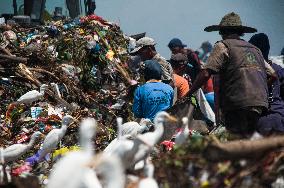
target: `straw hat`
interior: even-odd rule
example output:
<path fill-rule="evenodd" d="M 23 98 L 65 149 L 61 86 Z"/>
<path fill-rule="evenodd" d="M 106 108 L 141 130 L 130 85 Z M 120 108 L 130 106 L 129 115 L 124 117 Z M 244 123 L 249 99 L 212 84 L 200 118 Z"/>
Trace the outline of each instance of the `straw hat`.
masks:
<path fill-rule="evenodd" d="M 226 14 L 222 19 L 219 25 L 212 25 L 205 28 L 204 31 L 210 32 L 215 31 L 225 30 L 227 29 L 232 30 L 236 30 L 241 31 L 244 33 L 253 33 L 258 31 L 254 28 L 245 26 L 242 25 L 242 22 L 239 15 L 233 12 L 232 13 Z"/>

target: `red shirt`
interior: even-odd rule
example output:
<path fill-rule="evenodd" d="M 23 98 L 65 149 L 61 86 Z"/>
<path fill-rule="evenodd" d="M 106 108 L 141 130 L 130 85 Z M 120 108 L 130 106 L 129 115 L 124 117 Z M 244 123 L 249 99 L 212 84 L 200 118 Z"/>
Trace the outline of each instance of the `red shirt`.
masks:
<path fill-rule="evenodd" d="M 214 92 L 213 85 L 213 81 L 211 77 L 203 86 L 202 88 L 204 93 L 206 94 L 207 93 Z"/>

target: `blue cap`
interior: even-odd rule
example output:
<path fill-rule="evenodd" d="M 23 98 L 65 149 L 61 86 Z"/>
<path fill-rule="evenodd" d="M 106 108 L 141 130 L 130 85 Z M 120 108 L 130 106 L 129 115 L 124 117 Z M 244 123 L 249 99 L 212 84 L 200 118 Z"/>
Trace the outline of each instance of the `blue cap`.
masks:
<path fill-rule="evenodd" d="M 180 47 L 185 47 L 188 45 L 183 44 L 181 40 L 177 38 L 173 38 L 169 43 L 168 46 L 169 48 Z"/>
<path fill-rule="evenodd" d="M 144 75 L 146 79 L 147 80 L 152 79 L 156 79 L 160 80 L 162 75 L 162 70 L 160 64 L 155 60 L 146 60 L 145 62 L 144 60 L 145 67 L 144 71 Z"/>

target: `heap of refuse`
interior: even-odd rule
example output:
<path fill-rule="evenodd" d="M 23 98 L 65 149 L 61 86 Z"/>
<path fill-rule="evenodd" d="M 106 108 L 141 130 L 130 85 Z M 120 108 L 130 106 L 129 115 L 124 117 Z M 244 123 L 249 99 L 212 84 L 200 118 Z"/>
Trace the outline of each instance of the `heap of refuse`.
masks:
<path fill-rule="evenodd" d="M 98 136 L 96 143 L 98 150 L 112 140 L 115 133 L 117 116 L 122 117 L 126 120 L 132 117 L 131 111 L 125 106 L 128 89 L 134 82 L 127 67 L 128 53 L 128 37 L 124 35 L 118 26 L 105 20 L 98 16 L 93 15 L 70 20 L 51 22 L 44 26 L 28 27 L 4 25 L 0 26 L 0 91 L 1 103 L 0 112 L 1 116 L 0 147 L 5 148 L 10 145 L 18 143 L 26 143 L 36 130 L 46 135 L 50 130 L 61 127 L 61 118 L 68 113 L 78 120 L 84 117 L 94 117 L 98 123 Z M 62 147 L 69 151 L 77 142 L 77 132 L 78 124 L 70 125 L 62 143 Z M 35 97 L 41 94 L 40 89 L 43 85 L 47 85 L 44 90 L 44 94 L 34 101 L 23 101 L 20 97 L 31 90 L 35 90 L 31 95 Z M 35 147 L 31 154 L 39 148 Z"/>
<path fill-rule="evenodd" d="M 259 138 L 255 140 L 240 140 L 220 142 L 221 137 L 226 138 L 225 133 L 222 127 L 215 135 L 205 136 L 193 133 L 189 135 L 189 140 L 181 146 L 177 146 L 173 143 L 164 143 L 161 147 L 159 153 L 153 155 L 153 162 L 155 166 L 155 179 L 159 182 L 161 187 L 200 187 L 204 188 L 215 187 L 238 188 L 258 187 L 261 188 L 269 187 L 276 188 L 284 186 L 283 167 L 283 142 L 284 137 L 280 136 L 268 138 Z"/>
<path fill-rule="evenodd" d="M 118 98 L 122 98 L 127 94 L 124 92 L 131 82 L 131 80 L 125 63 L 128 59 L 127 52 L 128 41 L 121 31 L 118 26 L 104 20 L 96 15 L 90 16 L 64 22 L 61 21 L 49 23 L 49 25 L 30 28 L 25 28 L 18 26 L 9 27 L 11 26 L 2 27 L 0 42 L 1 42 L 1 98 L 2 102 L 1 109 L 1 115 L 4 116 L 8 105 L 12 102 L 16 101 L 21 95 L 30 90 L 37 89 L 43 84 L 47 84 L 50 86 L 45 96 L 46 100 L 41 101 L 55 104 L 53 107 L 60 106 L 70 112 L 74 112 L 78 109 L 85 107 L 92 110 L 99 122 L 106 124 L 111 122 L 111 114 L 116 115 L 108 108 L 116 103 Z M 45 104 L 41 104 L 41 110 L 46 111 Z M 54 91 L 57 87 L 58 93 Z M 54 82 L 55 86 L 51 86 Z M 33 105 L 31 107 L 38 107 Z"/>
<path fill-rule="evenodd" d="M 40 184 L 47 184 L 50 171 L 57 160 L 68 152 L 81 149 L 78 143 L 78 132 L 79 122 L 85 117 L 92 117 L 96 119 L 98 124 L 97 136 L 93 141 L 97 151 L 101 151 L 115 138 L 117 126 L 116 117 L 122 117 L 124 122 L 134 119 L 131 110 L 131 95 L 137 82 L 132 79 L 135 75 L 130 70 L 127 65 L 129 58 L 129 37 L 125 36 L 118 26 L 95 15 L 70 20 L 51 22 L 44 26 L 28 27 L 22 27 L 18 25 L 9 26 L 0 26 L 0 94 L 1 100 L 0 113 L 1 117 L 0 134 L 0 166 L 4 163 L 2 159 L 2 148 L 6 148 L 14 144 L 25 144 L 31 142 L 33 135 L 40 133 L 46 136 L 52 129 L 58 129 L 62 127 L 62 120 L 67 114 L 73 116 L 74 120 L 68 127 L 67 131 L 58 148 L 45 158 L 49 163 L 39 162 L 42 140 L 34 145 L 31 149 L 17 160 L 7 162 L 11 169 L 5 168 L 14 177 L 22 177 L 31 183 L 39 179 Z M 165 125 L 165 134 L 161 141 L 164 141 L 150 154 L 155 168 L 155 177 L 161 187 L 270 187 L 284 186 L 283 163 L 283 151 L 277 149 L 283 146 L 284 141 L 283 137 L 265 138 L 261 140 L 234 141 L 228 142 L 228 134 L 223 127 L 209 126 L 205 122 L 200 106 L 193 96 L 190 100 L 178 103 L 172 108 L 168 112 L 180 119 L 193 102 L 195 107 L 194 118 L 204 120 L 196 122 L 196 128 L 189 131 L 187 141 L 179 146 L 173 142 L 175 137 L 170 138 L 179 125 Z M 24 184 L 22 179 L 14 179 L 14 184 L 20 185 Z M 3 181 L 2 169 L 0 169 L 0 185 Z M 36 180 L 32 179 L 36 175 Z"/>

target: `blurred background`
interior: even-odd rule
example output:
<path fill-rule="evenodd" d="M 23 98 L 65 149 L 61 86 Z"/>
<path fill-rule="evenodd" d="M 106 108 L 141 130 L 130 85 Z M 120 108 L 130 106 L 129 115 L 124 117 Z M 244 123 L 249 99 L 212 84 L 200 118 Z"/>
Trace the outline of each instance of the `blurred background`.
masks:
<path fill-rule="evenodd" d="M 202 30 L 209 25 L 218 24 L 223 16 L 228 13 L 234 11 L 240 15 L 244 25 L 246 25 L 257 28 L 259 32 L 264 32 L 270 37 L 271 47 L 270 55 L 279 55 L 284 45 L 284 1 L 282 0 L 202 0 L 198 1 L 188 0 L 102 0 L 96 0 L 96 8 L 95 13 L 110 21 L 115 22 L 120 25 L 122 30 L 129 35 L 143 32 L 147 32 L 147 35 L 155 39 L 157 43 L 157 49 L 164 57 L 168 58 L 170 53 L 167 45 L 170 39 L 174 37 L 178 37 L 192 49 L 196 49 L 200 46 L 202 42 L 208 40 L 213 44 L 217 41 L 221 39 L 217 32 L 206 33 Z M 68 16 L 69 14 L 65 0 L 46 0 L 45 9 L 51 14 L 53 14 L 55 7 L 62 7 L 62 14 Z M 13 13 L 13 0 L 0 0 L 0 14 L 7 13 Z M 82 15 L 85 14 L 84 4 L 84 0 L 80 0 L 79 8 Z M 18 8 L 19 9 L 24 0 L 17 0 Z M 252 34 L 246 34 L 244 39 L 249 39 Z"/>

